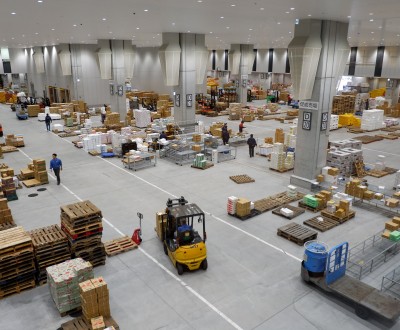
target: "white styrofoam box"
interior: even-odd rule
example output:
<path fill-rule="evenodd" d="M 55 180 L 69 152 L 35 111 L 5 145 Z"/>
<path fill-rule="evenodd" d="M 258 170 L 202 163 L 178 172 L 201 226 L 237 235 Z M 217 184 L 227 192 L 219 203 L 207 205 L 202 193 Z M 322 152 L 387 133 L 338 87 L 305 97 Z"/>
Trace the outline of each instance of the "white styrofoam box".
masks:
<path fill-rule="evenodd" d="M 286 216 L 293 216 L 294 214 L 295 213 L 291 210 L 287 208 L 281 208 L 280 211 L 280 213 Z"/>
<path fill-rule="evenodd" d="M 297 126 L 290 126 L 289 129 L 289 134 L 291 134 L 296 135 L 297 133 Z"/>
<path fill-rule="evenodd" d="M 50 113 L 50 110 L 48 106 L 46 106 L 45 109 L 44 114 L 47 115 L 45 114 Z"/>
<path fill-rule="evenodd" d="M 50 116 L 52 120 L 59 120 L 61 119 L 61 115 L 60 114 L 52 113 L 51 112 Z"/>
<path fill-rule="evenodd" d="M 322 174 L 324 175 L 328 175 L 328 170 L 332 168 L 333 167 L 327 166 L 326 166 L 322 168 Z"/>
<path fill-rule="evenodd" d="M 60 132 L 63 132 L 64 130 L 64 125 L 60 124 L 53 124 L 52 126 L 54 130 L 56 130 Z"/>
<path fill-rule="evenodd" d="M 38 113 L 38 121 L 44 121 L 46 116 L 46 114 L 44 113 Z"/>
<path fill-rule="evenodd" d="M 254 202 L 251 202 L 250 205 L 250 209 L 253 210 L 255 206 Z"/>
<path fill-rule="evenodd" d="M 284 152 L 284 144 L 280 143 L 274 143 L 273 146 L 273 152 L 277 153 L 281 153 Z"/>
<path fill-rule="evenodd" d="M 134 110 L 134 115 L 136 122 L 136 126 L 139 127 L 147 127 L 150 123 L 151 125 L 151 115 L 149 110 Z"/>
<path fill-rule="evenodd" d="M 297 189 L 297 187 L 293 185 L 288 185 L 288 187 L 287 187 L 289 191 L 296 191 Z"/>

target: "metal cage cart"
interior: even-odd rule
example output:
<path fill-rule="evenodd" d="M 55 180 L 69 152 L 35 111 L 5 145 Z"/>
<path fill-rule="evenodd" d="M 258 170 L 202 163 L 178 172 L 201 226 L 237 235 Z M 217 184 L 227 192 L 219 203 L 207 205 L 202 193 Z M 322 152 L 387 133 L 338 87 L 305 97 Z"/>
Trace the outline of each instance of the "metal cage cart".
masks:
<path fill-rule="evenodd" d="M 155 167 L 157 163 L 157 158 L 155 154 L 148 153 L 144 152 L 141 152 L 143 153 L 133 155 L 125 156 L 122 160 L 122 162 L 126 168 L 136 171 L 136 170 L 153 166 Z"/>

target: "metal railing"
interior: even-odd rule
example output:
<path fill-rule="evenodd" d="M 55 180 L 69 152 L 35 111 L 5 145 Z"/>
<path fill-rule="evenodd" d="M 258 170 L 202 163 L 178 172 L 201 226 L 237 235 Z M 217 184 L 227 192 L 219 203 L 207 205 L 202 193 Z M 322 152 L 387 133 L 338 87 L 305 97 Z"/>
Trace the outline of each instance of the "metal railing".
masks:
<path fill-rule="evenodd" d="M 359 279 L 372 272 L 390 259 L 399 252 L 400 246 L 397 242 L 393 242 L 381 236 L 383 232 L 379 232 L 353 247 L 349 251 L 349 255 L 346 273 L 351 276 Z"/>
<path fill-rule="evenodd" d="M 399 266 L 389 273 L 385 275 L 382 279 L 381 287 L 381 291 L 384 292 L 388 293 L 392 295 L 397 298 L 400 298 L 400 266 Z"/>

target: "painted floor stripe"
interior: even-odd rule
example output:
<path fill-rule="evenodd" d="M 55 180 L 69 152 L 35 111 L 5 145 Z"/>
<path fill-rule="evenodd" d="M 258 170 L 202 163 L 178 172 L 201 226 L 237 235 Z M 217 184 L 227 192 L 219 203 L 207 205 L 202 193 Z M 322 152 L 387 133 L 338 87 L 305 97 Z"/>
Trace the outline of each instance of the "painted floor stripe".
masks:
<path fill-rule="evenodd" d="M 200 300 L 221 317 L 234 328 L 238 330 L 244 330 L 240 326 L 222 312 L 210 302 L 199 293 L 178 277 L 148 253 L 141 247 L 139 245 L 139 250 L 149 259 L 153 262 L 160 268 L 163 270 L 175 280 L 178 282 L 186 289 Z M 103 217 L 104 222 L 105 222 L 118 233 L 123 236 L 126 235 L 121 231 L 109 221 Z M 82 199 L 63 184 L 60 185 L 75 197 L 75 198 L 82 202 Z M 151 185 L 169 194 L 169 193 L 154 185 L 134 175 L 134 176 Z M 26 153 L 21 151 L 21 153 L 25 155 L 28 159 L 32 160 Z M 116 165 L 108 161 L 106 161 L 114 166 Z M 55 178 L 51 175 L 54 180 Z"/>
<path fill-rule="evenodd" d="M 400 155 L 398 154 L 391 153 L 375 149 L 365 148 L 363 148 L 363 150 L 367 150 L 377 152 L 381 154 L 381 153 L 386 154 L 392 155 L 398 157 L 400 157 Z"/>

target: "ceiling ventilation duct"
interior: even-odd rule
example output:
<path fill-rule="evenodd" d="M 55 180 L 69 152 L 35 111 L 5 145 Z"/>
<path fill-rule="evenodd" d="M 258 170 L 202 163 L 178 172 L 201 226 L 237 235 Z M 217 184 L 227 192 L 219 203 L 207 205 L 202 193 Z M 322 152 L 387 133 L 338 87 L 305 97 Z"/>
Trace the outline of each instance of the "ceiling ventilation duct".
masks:
<path fill-rule="evenodd" d="M 33 52 L 34 50 L 33 57 L 36 69 L 36 73 L 43 73 L 45 72 L 44 65 L 44 59 L 43 54 L 42 47 L 34 47 Z"/>
<path fill-rule="evenodd" d="M 61 66 L 63 76 L 67 76 L 72 75 L 72 73 L 71 66 L 72 68 L 71 59 L 71 53 L 67 44 L 62 44 L 57 47 L 59 51 L 58 54 Z"/>
<path fill-rule="evenodd" d="M 196 84 L 201 85 L 204 83 L 208 61 L 209 52 L 207 48 L 205 46 L 205 35 L 201 34 L 196 34 L 196 38 L 195 42 L 196 42 L 195 48 L 196 70 Z"/>
<path fill-rule="evenodd" d="M 240 45 L 231 45 L 231 49 L 229 53 L 229 68 L 232 75 L 237 75 L 239 74 L 240 62 L 241 54 L 240 49 Z"/>
<path fill-rule="evenodd" d="M 162 37 L 163 41 L 163 44 L 160 48 L 159 53 L 159 57 L 165 85 L 168 86 L 175 86 L 179 85 L 179 74 L 181 55 L 181 48 L 179 42 L 179 33 L 163 33 Z"/>
<path fill-rule="evenodd" d="M 132 45 L 132 41 L 126 40 L 124 42 L 124 58 L 125 78 L 127 78 L 132 79 L 134 71 L 135 62 L 136 58 L 136 46 Z"/>
<path fill-rule="evenodd" d="M 98 44 L 100 48 L 97 53 L 98 53 L 99 65 L 100 69 L 101 79 L 105 79 L 109 80 L 112 79 L 112 52 L 110 48 L 109 40 L 98 40 Z"/>

